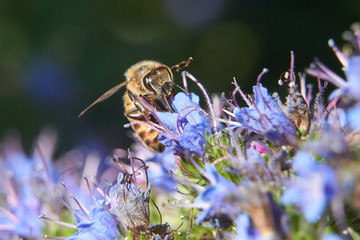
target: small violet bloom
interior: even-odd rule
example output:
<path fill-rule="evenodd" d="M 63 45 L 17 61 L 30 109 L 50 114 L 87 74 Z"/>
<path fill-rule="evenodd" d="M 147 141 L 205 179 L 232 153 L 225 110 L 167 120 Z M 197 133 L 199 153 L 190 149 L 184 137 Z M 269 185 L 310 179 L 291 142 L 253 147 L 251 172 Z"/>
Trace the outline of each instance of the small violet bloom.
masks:
<path fill-rule="evenodd" d="M 269 94 L 266 88 L 261 86 L 263 85 L 259 84 L 253 87 L 254 95 L 254 101 L 249 107 L 239 108 L 238 107 L 234 109 L 234 113 L 237 120 L 241 123 L 243 127 L 253 131 L 266 137 L 270 140 L 279 145 L 291 144 L 294 140 L 297 130 L 294 124 L 286 115 L 275 101 Z"/>
<path fill-rule="evenodd" d="M 105 210 L 102 206 L 98 205 L 93 205 L 90 209 L 89 216 L 86 216 L 83 211 L 77 210 L 76 213 L 78 214 L 74 214 L 76 221 L 76 227 L 79 231 L 72 236 L 67 239 L 69 240 L 96 240 L 100 239 L 107 240 L 112 240 L 116 238 L 121 238 L 119 233 L 115 222 L 109 212 Z"/>
<path fill-rule="evenodd" d="M 238 192 L 238 188 L 231 182 L 218 174 L 216 168 L 210 164 L 206 163 L 205 165 L 205 169 L 210 182 L 210 184 L 199 195 L 194 201 L 195 206 L 196 206 L 204 211 L 197 217 L 197 222 L 200 223 L 205 220 L 207 220 L 218 215 L 225 214 L 231 219 L 236 219 L 236 216 L 239 210 L 235 205 L 226 200 Z"/>
<path fill-rule="evenodd" d="M 281 202 L 286 205 L 293 204 L 300 208 L 306 220 L 312 223 L 316 222 L 322 214 L 326 206 L 338 192 L 336 174 L 332 168 L 322 163 L 317 163 L 309 153 L 302 151 L 297 153 L 294 159 L 294 168 L 297 174 L 297 178 L 292 182 L 290 182 L 282 197 Z"/>
<path fill-rule="evenodd" d="M 209 120 L 204 112 L 199 105 L 199 97 L 191 92 L 190 96 L 183 92 L 179 92 L 174 98 L 172 103 L 175 113 L 163 112 L 157 112 L 157 115 L 160 120 L 169 130 L 159 135 L 159 141 L 168 147 L 173 146 L 177 150 L 187 150 L 195 153 L 199 155 L 203 153 L 206 140 L 206 131 L 211 132 Z"/>

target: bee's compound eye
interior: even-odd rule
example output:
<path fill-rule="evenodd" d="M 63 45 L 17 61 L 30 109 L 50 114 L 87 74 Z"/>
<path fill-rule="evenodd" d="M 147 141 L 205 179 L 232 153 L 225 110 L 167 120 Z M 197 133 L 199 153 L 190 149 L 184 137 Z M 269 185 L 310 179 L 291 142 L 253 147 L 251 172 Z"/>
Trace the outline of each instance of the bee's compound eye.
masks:
<path fill-rule="evenodd" d="M 143 83 L 146 89 L 153 92 L 157 92 L 156 91 L 154 88 L 154 84 L 156 84 L 156 81 L 153 80 L 156 79 L 156 74 L 154 73 L 150 73 L 146 75 L 145 76 L 143 79 Z"/>
<path fill-rule="evenodd" d="M 152 80 L 147 76 L 145 76 L 143 80 L 144 85 L 147 90 L 155 92 L 155 91 L 152 86 L 152 84 L 151 86 Z"/>

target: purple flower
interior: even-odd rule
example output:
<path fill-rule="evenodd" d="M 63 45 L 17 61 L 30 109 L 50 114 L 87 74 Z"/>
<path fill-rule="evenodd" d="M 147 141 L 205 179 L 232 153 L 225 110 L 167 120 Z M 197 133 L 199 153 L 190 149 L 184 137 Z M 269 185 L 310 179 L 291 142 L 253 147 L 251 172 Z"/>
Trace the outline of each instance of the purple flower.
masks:
<path fill-rule="evenodd" d="M 312 223 L 317 221 L 324 211 L 326 206 L 338 192 L 336 174 L 332 168 L 322 163 L 317 163 L 309 153 L 302 151 L 297 153 L 294 159 L 294 168 L 297 174 L 297 178 L 293 181 L 289 183 L 281 200 L 284 205 L 294 204 L 300 208 L 306 220 Z"/>
<path fill-rule="evenodd" d="M 253 87 L 254 95 L 254 100 L 248 108 L 239 108 L 237 106 L 234 110 L 235 118 L 241 123 L 243 127 L 253 131 L 266 137 L 270 140 L 279 145 L 292 144 L 295 138 L 297 129 L 293 122 L 288 118 L 275 101 L 269 94 L 266 88 L 261 86 L 263 85 L 259 84 Z"/>
<path fill-rule="evenodd" d="M 181 151 L 183 149 L 201 155 L 204 151 L 204 145 L 206 142 L 205 132 L 211 132 L 209 120 L 206 116 L 204 110 L 201 109 L 199 105 L 199 97 L 192 92 L 190 96 L 180 91 L 174 98 L 172 103 L 175 113 L 163 112 L 157 112 L 157 115 L 163 125 L 165 125 L 168 130 L 159 135 L 159 141 L 168 147 L 173 147 L 177 150 Z"/>
<path fill-rule="evenodd" d="M 77 210 L 74 216 L 76 220 L 76 227 L 79 231 L 67 239 L 70 240 L 96 240 L 100 239 L 107 240 L 112 240 L 116 238 L 122 238 L 117 230 L 117 226 L 109 212 L 105 210 L 102 206 L 97 205 L 93 205 L 90 209 L 89 216 L 86 216 L 83 211 Z"/>
<path fill-rule="evenodd" d="M 227 215 L 231 220 L 235 219 L 240 210 L 236 210 L 238 209 L 234 203 L 227 202 L 227 198 L 238 192 L 238 188 L 231 182 L 218 174 L 215 167 L 210 164 L 206 163 L 205 168 L 207 174 L 207 178 L 209 178 L 210 184 L 199 195 L 194 201 L 195 206 L 196 206 L 204 211 L 197 217 L 197 222 L 200 223 L 205 220 L 207 220 L 216 216 L 223 214 Z"/>

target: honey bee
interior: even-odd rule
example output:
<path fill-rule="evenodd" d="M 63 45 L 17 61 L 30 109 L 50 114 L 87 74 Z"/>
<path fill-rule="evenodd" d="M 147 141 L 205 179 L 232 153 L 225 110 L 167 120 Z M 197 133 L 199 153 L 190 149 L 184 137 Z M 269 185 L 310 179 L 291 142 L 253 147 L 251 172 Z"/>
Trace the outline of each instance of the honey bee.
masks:
<path fill-rule="evenodd" d="M 126 90 L 123 97 L 124 107 L 124 114 L 130 122 L 133 129 L 144 145 L 150 149 L 157 152 L 163 152 L 165 147 L 165 146 L 158 141 L 159 132 L 148 126 L 144 123 L 148 120 L 156 122 L 155 118 L 154 118 L 146 107 L 137 100 L 141 97 L 157 111 L 164 112 L 172 112 L 171 101 L 174 95 L 174 90 L 173 71 L 177 71 L 188 66 L 192 59 L 191 57 L 184 61 L 171 67 L 165 65 L 156 61 L 148 60 L 141 61 L 131 66 L 125 73 L 126 81 L 123 82 L 117 85 L 106 92 L 80 113 L 78 117 L 80 117 L 88 110 L 96 104 L 103 101 L 111 96 L 124 86 L 126 86 Z"/>

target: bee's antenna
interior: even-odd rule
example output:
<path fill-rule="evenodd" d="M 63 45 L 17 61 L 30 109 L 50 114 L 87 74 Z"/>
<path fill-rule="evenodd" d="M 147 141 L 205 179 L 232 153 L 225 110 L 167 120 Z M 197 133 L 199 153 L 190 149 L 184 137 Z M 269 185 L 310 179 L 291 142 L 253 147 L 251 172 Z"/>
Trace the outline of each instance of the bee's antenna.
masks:
<path fill-rule="evenodd" d="M 108 98 L 118 91 L 119 89 L 127 84 L 128 84 L 128 80 L 117 85 L 106 92 L 102 95 L 90 105 L 79 114 L 78 117 L 79 118 L 92 107 L 96 104 L 107 99 Z"/>
<path fill-rule="evenodd" d="M 171 67 L 171 70 L 174 71 L 179 72 L 180 69 L 187 67 L 190 63 L 191 59 L 192 61 L 193 59 L 194 58 L 190 57 L 185 61 L 183 61 L 180 63 Z"/>

